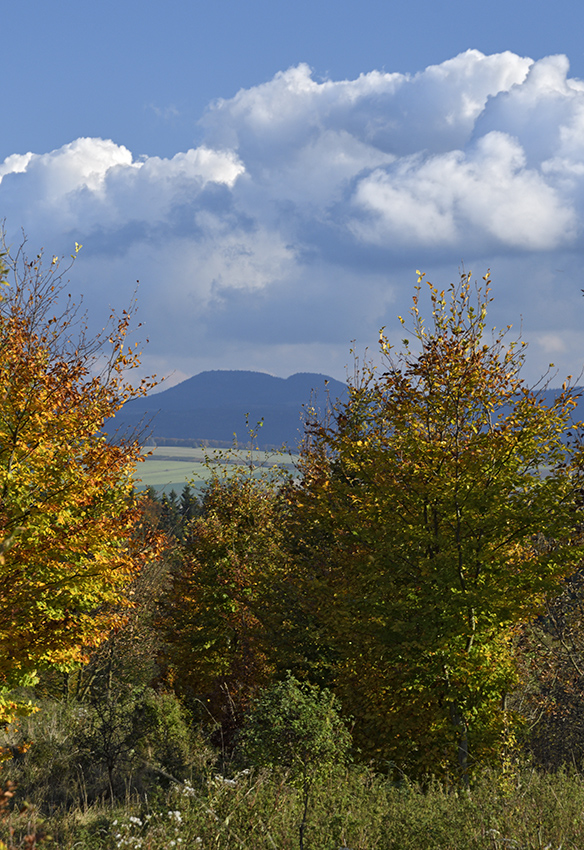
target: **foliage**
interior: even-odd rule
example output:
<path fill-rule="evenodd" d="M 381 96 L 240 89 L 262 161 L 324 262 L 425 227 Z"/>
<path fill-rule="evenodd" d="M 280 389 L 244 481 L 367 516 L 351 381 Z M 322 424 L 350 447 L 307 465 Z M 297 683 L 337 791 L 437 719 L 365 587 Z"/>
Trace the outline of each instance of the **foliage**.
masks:
<path fill-rule="evenodd" d="M 366 366 L 351 383 L 348 403 L 339 406 L 330 427 L 313 425 L 305 450 L 303 480 L 293 496 L 291 545 L 304 602 L 331 660 L 330 679 L 346 710 L 356 717 L 355 738 L 366 754 L 396 763 L 405 771 L 457 773 L 468 784 L 470 767 L 501 756 L 513 740 L 513 719 L 505 702 L 517 679 L 513 635 L 518 624 L 534 616 L 564 577 L 574 572 L 581 558 L 578 503 L 580 448 L 568 441 L 576 394 L 566 386 L 549 408 L 521 379 L 522 348 L 504 341 L 506 331 L 495 333 L 487 343 L 485 319 L 490 297 L 489 280 L 474 293 L 469 273 L 446 293 L 429 284 L 431 322 L 427 328 L 420 311 L 420 274 L 412 311 L 415 347 L 406 339 L 398 356 L 382 333 L 379 352 L 385 359 L 385 372 Z"/>
<path fill-rule="evenodd" d="M 168 495 L 164 493 L 160 500 L 160 526 L 167 533 L 179 539 L 183 538 L 185 531 L 191 520 L 200 515 L 201 511 L 201 506 L 198 498 L 189 485 L 185 484 L 179 498 L 173 488 Z M 152 495 L 152 490 L 148 490 L 149 494 Z"/>
<path fill-rule="evenodd" d="M 241 745 L 248 761 L 254 765 L 287 768 L 293 778 L 300 778 L 302 785 L 312 775 L 346 759 L 351 742 L 351 737 L 340 715 L 340 705 L 333 694 L 327 689 L 320 690 L 317 686 L 299 682 L 289 673 L 287 678 L 268 687 L 252 702 L 241 737 Z"/>
<path fill-rule="evenodd" d="M 151 688 L 135 689 L 124 692 L 117 688 L 120 699 L 117 703 L 107 694 L 83 703 L 73 699 L 41 701 L 39 712 L 21 721 L 20 727 L 9 729 L 6 738 L 15 753 L 22 742 L 29 742 L 24 752 L 4 764 L 4 775 L 18 785 L 17 797 L 20 803 L 27 801 L 46 815 L 58 810 L 85 809 L 99 800 L 108 799 L 110 806 L 127 798 L 128 794 L 138 797 L 159 795 L 170 783 L 199 777 L 215 759 L 214 752 L 192 726 L 189 715 L 172 694 L 158 692 Z"/>
<path fill-rule="evenodd" d="M 87 646 L 101 642 L 118 619 L 109 606 L 120 603 L 136 566 L 150 556 L 135 532 L 141 516 L 132 494 L 132 472 L 142 453 L 137 436 L 109 441 L 102 432 L 104 420 L 117 412 L 128 398 L 145 393 L 150 384 L 144 380 L 137 389 L 128 384 L 126 373 L 139 365 L 139 352 L 127 342 L 133 310 L 111 317 L 110 325 L 98 337 L 90 337 L 75 305 L 64 294 L 65 283 L 56 257 L 46 269 L 41 254 L 31 260 L 20 250 L 14 258 L 7 257 L 0 304 L 0 587 L 0 724 L 7 722 L 19 708 L 10 693 L 14 687 L 34 684 L 38 671 L 49 668 L 67 669 L 83 660 Z"/>
<path fill-rule="evenodd" d="M 162 649 L 161 636 L 153 626 L 158 613 L 158 601 L 167 583 L 167 564 L 163 560 L 146 564 L 127 589 L 131 606 L 126 610 L 123 623 L 111 631 L 107 639 L 90 651 L 88 663 L 73 671 L 61 674 L 52 670 L 42 674 L 32 695 L 42 710 L 13 728 L 9 727 L 5 742 L 17 756 L 4 770 L 19 783 L 21 794 L 46 810 L 59 806 L 86 805 L 99 798 L 122 799 L 128 793 L 145 794 L 167 784 L 171 777 L 191 777 L 201 747 L 190 716 L 174 695 L 160 690 L 159 656 Z M 25 752 L 19 754 L 19 746 L 31 742 Z"/>
<path fill-rule="evenodd" d="M 582 569 L 566 581 L 559 595 L 547 601 L 545 607 L 537 618 L 525 624 L 519 632 L 517 644 L 520 663 L 521 683 L 512 697 L 512 703 L 524 719 L 524 745 L 536 764 L 544 769 L 557 770 L 563 765 L 571 765 L 582 771 L 584 767 L 584 575 Z"/>
<path fill-rule="evenodd" d="M 8 780 L 20 783 L 14 800 L 29 799 L 48 815 L 61 807 L 70 814 L 54 821 L 57 846 L 190 846 L 290 846 L 297 825 L 302 848 L 310 810 L 310 838 L 317 847 L 431 847 L 582 846 L 581 781 L 560 771 L 566 761 L 582 766 L 583 703 L 582 455 L 578 429 L 570 423 L 577 393 L 566 385 L 549 406 L 519 378 L 524 350 L 497 331 L 487 340 L 488 281 L 473 289 L 469 274 L 444 294 L 429 284 L 431 323 L 421 319 L 421 275 L 414 296 L 412 336 L 398 355 L 381 333 L 382 369 L 365 364 L 330 421 L 310 423 L 298 481 L 276 467 L 258 470 L 255 455 L 209 461 L 210 479 L 200 499 L 188 486 L 159 500 L 153 491 L 134 497 L 131 476 L 142 454 L 137 439 L 108 440 L 101 426 L 128 398 L 147 389 L 129 387 L 124 372 L 138 364 L 138 353 L 126 347 L 131 315 L 125 312 L 104 335 L 90 341 L 72 303 L 64 301 L 58 263 L 43 272 L 41 258 L 12 262 L 13 283 L 3 286 L 0 309 L 0 716 Z M 340 706 L 353 717 L 357 752 L 397 782 L 343 764 L 352 738 L 340 717 Z M 0 835 L 14 846 L 39 832 L 30 807 Z M 521 775 L 515 755 L 518 733 L 535 763 L 558 770 L 557 776 Z M 221 745 L 222 775 L 210 776 L 215 754 L 198 729 L 203 718 L 213 746 Z M 256 767 L 236 774 L 228 759 L 234 749 Z M 16 713 L 26 714 L 26 699 L 41 703 L 43 711 L 5 727 Z M 0 794 L 1 815 L 8 817 L 13 785 Z M 124 813 L 99 808 L 99 800 L 114 807 L 127 797 Z M 486 775 L 480 763 L 504 767 Z M 424 792 L 406 777 L 423 777 Z"/>
<path fill-rule="evenodd" d="M 332 766 L 346 761 L 351 743 L 351 736 L 339 714 L 340 706 L 332 693 L 326 689 L 321 691 L 317 686 L 300 683 L 289 673 L 286 679 L 267 688 L 253 702 L 246 719 L 241 741 L 243 751 L 252 765 L 286 768 L 293 783 L 297 783 L 301 791 L 303 804 L 302 819 L 299 828 L 299 847 L 303 850 L 308 811 L 312 788 L 318 776 L 331 770 Z"/>
<path fill-rule="evenodd" d="M 168 649 L 169 676 L 178 693 L 183 695 L 193 710 L 199 709 L 200 718 L 216 723 L 222 743 L 228 744 L 252 695 L 270 679 L 272 668 L 270 658 L 274 644 L 278 645 L 276 617 L 278 585 L 283 568 L 282 541 L 283 530 L 282 515 L 284 503 L 280 496 L 280 487 L 287 477 L 279 468 L 266 469 L 258 478 L 252 457 L 248 467 L 217 464 L 212 468 L 213 475 L 203 494 L 201 512 L 185 529 L 180 562 L 176 569 L 163 620 Z"/>

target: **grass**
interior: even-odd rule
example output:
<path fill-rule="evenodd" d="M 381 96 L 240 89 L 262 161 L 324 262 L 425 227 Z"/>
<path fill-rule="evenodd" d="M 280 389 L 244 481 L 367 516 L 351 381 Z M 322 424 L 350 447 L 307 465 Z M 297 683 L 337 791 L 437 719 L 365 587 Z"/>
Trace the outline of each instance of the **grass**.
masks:
<path fill-rule="evenodd" d="M 230 466 L 249 464 L 250 458 L 250 450 L 240 449 L 219 450 L 199 448 L 161 446 L 150 450 L 151 454 L 138 467 L 136 471 L 137 490 L 154 487 L 160 494 L 169 493 L 173 488 L 178 494 L 188 482 L 196 489 L 201 489 L 212 474 L 207 461 L 216 459 L 219 464 Z M 294 473 L 297 456 L 289 455 L 280 455 L 270 452 L 253 450 L 253 461 L 259 476 L 261 467 L 277 465 Z"/>
<path fill-rule="evenodd" d="M 341 768 L 319 783 L 309 814 L 306 841 L 307 850 L 503 850 L 581 850 L 584 846 L 584 783 L 579 775 L 566 773 L 547 774 L 525 771 L 510 784 L 493 773 L 483 773 L 470 792 L 457 791 L 432 782 L 425 787 L 405 781 L 400 787 L 362 767 Z M 17 840 L 19 832 L 18 818 L 23 819 L 22 833 L 41 826 L 49 836 L 41 845 L 49 850 L 76 848 L 91 850 L 167 850 L 171 848 L 215 848 L 219 850 L 297 850 L 302 799 L 283 773 L 251 772 L 227 781 L 217 774 L 196 785 L 178 782 L 169 791 L 140 800 L 130 800 L 113 808 L 103 802 L 54 815 L 41 825 L 30 811 L 12 817 Z"/>

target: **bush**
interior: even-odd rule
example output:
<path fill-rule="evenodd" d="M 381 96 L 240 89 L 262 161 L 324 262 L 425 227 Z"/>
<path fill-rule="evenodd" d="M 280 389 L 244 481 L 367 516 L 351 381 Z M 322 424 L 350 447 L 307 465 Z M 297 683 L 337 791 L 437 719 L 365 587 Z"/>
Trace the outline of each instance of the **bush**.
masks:
<path fill-rule="evenodd" d="M 289 672 L 287 679 L 268 688 L 253 703 L 242 734 L 242 750 L 252 765 L 285 768 L 291 780 L 301 791 L 303 807 L 302 818 L 299 828 L 299 845 L 302 850 L 312 787 L 316 779 L 336 765 L 346 761 L 351 743 L 351 736 L 339 713 L 340 707 L 334 695 L 326 689 L 320 690 L 317 686 L 299 683 Z"/>
<path fill-rule="evenodd" d="M 26 799 L 47 813 L 60 809 L 83 808 L 100 799 L 123 800 L 128 794 L 142 797 L 146 794 L 158 793 L 174 781 L 180 782 L 187 778 L 200 781 L 215 757 L 211 748 L 202 741 L 190 723 L 190 718 L 175 696 L 148 688 L 128 695 L 124 700 L 114 702 L 105 698 L 101 703 L 82 703 L 72 700 L 44 702 L 39 712 L 9 730 L 5 740 L 17 757 L 5 764 L 4 775 L 18 784 L 18 800 Z M 26 752 L 19 754 L 18 748 L 33 740 Z"/>

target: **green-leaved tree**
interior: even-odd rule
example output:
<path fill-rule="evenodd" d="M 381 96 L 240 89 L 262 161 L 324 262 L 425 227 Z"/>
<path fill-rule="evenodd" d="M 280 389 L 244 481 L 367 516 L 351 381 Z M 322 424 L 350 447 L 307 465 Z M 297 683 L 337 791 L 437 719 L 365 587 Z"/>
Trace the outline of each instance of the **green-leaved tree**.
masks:
<path fill-rule="evenodd" d="M 303 850 L 308 813 L 313 786 L 319 777 L 329 772 L 335 764 L 341 764 L 346 761 L 351 744 L 351 736 L 340 714 L 340 706 L 334 695 L 327 689 L 320 690 L 317 686 L 298 682 L 289 672 L 287 678 L 264 690 L 253 702 L 244 727 L 241 740 L 242 749 L 252 765 L 286 769 L 292 783 L 299 788 L 302 800 L 302 818 L 299 828 L 299 848 Z"/>
<path fill-rule="evenodd" d="M 355 736 L 364 753 L 413 772 L 460 773 L 465 782 L 474 763 L 498 757 L 513 737 L 513 721 L 505 701 L 516 682 L 513 638 L 516 625 L 534 616 L 565 576 L 574 572 L 581 558 L 579 495 L 581 451 L 568 437 L 576 393 L 566 386 L 549 405 L 519 377 L 524 348 L 504 342 L 507 331 L 488 333 L 485 322 L 490 295 L 488 274 L 484 285 L 473 287 L 469 273 L 445 292 L 429 284 L 431 311 L 427 325 L 418 306 L 424 275 L 419 275 L 412 312 L 413 326 L 401 352 L 396 354 L 383 332 L 379 343 L 385 367 L 365 369 L 358 375 L 329 427 L 314 426 L 305 450 L 303 479 L 295 495 L 294 554 L 303 603 L 318 631 L 315 639 L 334 660 L 329 679 L 356 722 Z"/>

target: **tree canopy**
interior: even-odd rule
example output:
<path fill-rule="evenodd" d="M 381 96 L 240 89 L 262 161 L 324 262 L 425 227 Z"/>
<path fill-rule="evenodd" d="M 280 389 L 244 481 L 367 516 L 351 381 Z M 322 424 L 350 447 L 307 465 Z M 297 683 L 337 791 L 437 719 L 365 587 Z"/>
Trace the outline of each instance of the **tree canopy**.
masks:
<path fill-rule="evenodd" d="M 539 611 L 544 601 L 579 564 L 582 553 L 579 510 L 581 451 L 570 428 L 577 393 L 566 385 L 550 406 L 520 378 L 524 346 L 506 342 L 507 331 L 488 333 L 485 318 L 490 298 L 489 275 L 475 288 L 468 273 L 445 292 L 428 283 L 430 319 L 426 325 L 421 308 L 423 277 L 420 273 L 413 301 L 411 331 L 397 354 L 382 331 L 379 342 L 382 366 L 362 369 L 351 384 L 348 401 L 338 406 L 330 425 L 313 424 L 304 454 L 303 478 L 295 493 L 295 521 L 291 537 L 297 582 L 303 587 L 303 603 L 331 660 L 329 677 L 346 710 L 356 717 L 355 737 L 366 754 L 419 771 L 459 770 L 466 779 L 471 765 L 502 752 L 512 735 L 513 721 L 505 701 L 516 682 L 513 628 Z"/>
<path fill-rule="evenodd" d="M 415 774 L 459 775 L 466 784 L 475 765 L 503 758 L 513 743 L 518 721 L 509 701 L 525 668 L 526 624 L 535 619 L 581 567 L 582 554 L 582 449 L 579 423 L 572 422 L 578 394 L 567 382 L 553 400 L 522 381 L 523 343 L 508 341 L 509 329 L 489 331 L 485 320 L 491 299 L 489 275 L 476 285 L 467 273 L 443 292 L 419 275 L 403 346 L 397 350 L 381 331 L 378 362 L 357 370 L 345 401 L 339 402 L 327 420 L 309 423 L 297 480 L 269 470 L 258 477 L 252 463 L 228 476 L 216 466 L 200 502 L 188 488 L 150 508 L 152 517 L 173 533 L 174 554 L 149 620 L 162 636 L 160 677 L 196 711 L 220 724 L 222 744 L 232 744 L 254 698 L 286 672 L 333 692 L 354 722 L 354 742 L 365 758 Z M 132 473 L 142 454 L 138 438 L 108 439 L 102 426 L 130 397 L 146 390 L 130 386 L 125 373 L 138 365 L 139 353 L 127 343 L 132 313 L 123 313 L 102 336 L 90 339 L 71 302 L 64 302 L 58 265 L 18 258 L 0 304 L 0 724 L 15 714 L 14 688 L 31 683 L 43 668 L 67 670 L 84 659 L 88 648 L 103 641 L 131 603 L 133 574 L 153 552 L 133 492 Z"/>
<path fill-rule="evenodd" d="M 66 669 L 84 658 L 85 648 L 102 640 L 115 621 L 113 604 L 122 602 L 132 573 L 149 548 L 135 534 L 140 512 L 133 496 L 132 472 L 142 453 L 137 435 L 110 440 L 103 432 L 104 419 L 115 415 L 128 398 L 144 393 L 151 384 L 145 380 L 135 389 L 125 375 L 140 364 L 138 348 L 127 344 L 133 310 L 110 316 L 109 326 L 98 336 L 89 335 L 82 315 L 65 293 L 65 282 L 56 257 L 44 268 L 42 255 L 29 259 L 21 249 L 14 258 L 3 255 L 0 303 L 0 724 L 8 721 L 18 707 L 11 693 L 14 688 L 34 683 L 38 671 L 48 667 Z"/>

